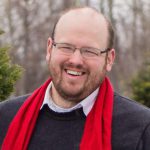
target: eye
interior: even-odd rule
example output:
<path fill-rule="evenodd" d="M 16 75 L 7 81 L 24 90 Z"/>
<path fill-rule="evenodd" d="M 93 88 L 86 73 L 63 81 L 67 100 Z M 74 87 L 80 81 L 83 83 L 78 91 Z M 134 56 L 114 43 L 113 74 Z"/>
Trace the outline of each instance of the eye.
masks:
<path fill-rule="evenodd" d="M 84 56 L 91 57 L 98 56 L 99 55 L 98 51 L 93 48 L 83 48 L 82 53 Z"/>
<path fill-rule="evenodd" d="M 63 52 L 68 53 L 72 53 L 74 51 L 73 47 L 72 47 L 69 45 L 64 44 L 61 44 L 57 45 L 59 50 L 61 50 Z"/>
<path fill-rule="evenodd" d="M 73 49 L 69 46 L 63 45 L 59 47 L 62 49 Z"/>

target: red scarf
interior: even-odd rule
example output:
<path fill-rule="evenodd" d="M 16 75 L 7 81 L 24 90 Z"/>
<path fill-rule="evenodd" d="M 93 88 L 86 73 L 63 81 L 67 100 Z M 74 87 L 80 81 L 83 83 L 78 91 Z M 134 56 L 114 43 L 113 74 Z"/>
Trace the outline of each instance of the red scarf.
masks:
<path fill-rule="evenodd" d="M 111 85 L 108 79 L 106 77 L 105 79 L 101 85 L 99 94 L 98 95 L 97 99 L 92 109 L 88 115 L 86 119 L 84 131 L 80 145 L 80 150 L 111 150 L 111 125 L 112 121 L 113 99 L 113 90 Z M 30 139 L 32 135 L 32 132 L 36 123 L 37 118 L 44 98 L 45 92 L 47 87 L 50 82 L 50 80 L 48 80 L 38 89 L 34 91 L 34 92 L 24 103 L 21 107 L 11 123 L 8 130 L 2 146 L 2 150 L 26 150 L 28 146 Z"/>

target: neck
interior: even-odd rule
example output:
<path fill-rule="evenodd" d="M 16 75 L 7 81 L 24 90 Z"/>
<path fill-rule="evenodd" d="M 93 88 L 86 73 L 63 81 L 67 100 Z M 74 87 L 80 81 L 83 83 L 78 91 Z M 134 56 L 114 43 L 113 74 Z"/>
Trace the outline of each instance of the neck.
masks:
<path fill-rule="evenodd" d="M 72 101 L 67 100 L 60 96 L 56 89 L 55 88 L 53 84 L 51 89 L 52 90 L 50 90 L 53 102 L 58 106 L 62 108 L 70 108 L 76 105 L 76 103 Z"/>

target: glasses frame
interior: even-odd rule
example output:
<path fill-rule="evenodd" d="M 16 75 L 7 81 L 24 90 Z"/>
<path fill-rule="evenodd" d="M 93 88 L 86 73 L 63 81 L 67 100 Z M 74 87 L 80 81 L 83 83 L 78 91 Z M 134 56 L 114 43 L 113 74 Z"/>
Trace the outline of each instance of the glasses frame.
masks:
<path fill-rule="evenodd" d="M 52 45 L 57 48 L 57 45 L 60 44 L 65 44 L 69 46 L 69 45 L 73 48 L 73 52 L 72 55 L 76 50 L 77 48 L 80 52 L 82 56 L 82 49 L 85 48 L 89 48 L 99 51 L 99 54 L 94 56 L 100 56 L 100 54 L 106 53 L 111 50 L 111 48 L 107 48 L 103 50 L 97 48 L 91 47 L 83 47 L 79 48 L 72 44 L 68 43 L 58 43 L 53 41 Z M 96 54 L 96 53 L 95 52 L 95 54 Z"/>

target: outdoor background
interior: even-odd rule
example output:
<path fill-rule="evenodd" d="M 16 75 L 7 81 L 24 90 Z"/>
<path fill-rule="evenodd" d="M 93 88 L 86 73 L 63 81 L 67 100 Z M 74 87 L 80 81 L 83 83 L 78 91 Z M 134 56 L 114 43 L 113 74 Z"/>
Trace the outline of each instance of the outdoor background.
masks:
<path fill-rule="evenodd" d="M 132 97 L 132 92 L 131 83 L 133 79 L 138 73 L 145 65 L 147 61 L 150 57 L 149 53 L 150 53 L 150 0 L 0 0 L 0 29 L 4 30 L 6 33 L 0 36 L 0 45 L 7 45 L 11 46 L 10 50 L 9 50 L 12 62 L 21 65 L 24 69 L 23 73 L 21 77 L 17 82 L 15 86 L 15 91 L 12 96 L 20 95 L 32 92 L 36 88 L 42 84 L 49 76 L 47 65 L 45 60 L 47 39 L 51 34 L 52 29 L 60 13 L 67 8 L 77 5 L 88 6 L 94 7 L 98 9 L 108 17 L 111 21 L 115 29 L 116 35 L 115 45 L 116 53 L 116 60 L 112 71 L 109 75 L 116 91 L 125 96 Z"/>

